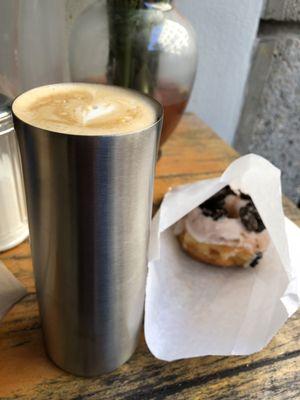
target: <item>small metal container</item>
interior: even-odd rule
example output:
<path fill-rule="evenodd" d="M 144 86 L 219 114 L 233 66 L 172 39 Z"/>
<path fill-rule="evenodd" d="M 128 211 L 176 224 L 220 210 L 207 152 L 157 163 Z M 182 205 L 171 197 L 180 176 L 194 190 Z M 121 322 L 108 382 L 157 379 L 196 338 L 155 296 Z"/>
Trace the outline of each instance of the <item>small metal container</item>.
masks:
<path fill-rule="evenodd" d="M 5 251 L 21 243 L 29 234 L 28 229 L 25 200 L 19 151 L 13 124 L 11 112 L 11 99 L 0 93 L 0 251 Z"/>

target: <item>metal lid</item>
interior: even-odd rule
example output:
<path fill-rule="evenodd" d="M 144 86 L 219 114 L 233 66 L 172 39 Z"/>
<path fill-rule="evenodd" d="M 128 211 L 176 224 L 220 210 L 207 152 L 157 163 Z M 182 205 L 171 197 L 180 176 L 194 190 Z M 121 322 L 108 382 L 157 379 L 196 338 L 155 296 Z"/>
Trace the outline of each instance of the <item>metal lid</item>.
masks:
<path fill-rule="evenodd" d="M 12 99 L 5 95 L 0 93 L 0 135 L 5 134 L 13 130 L 13 126 L 12 117 L 11 111 Z"/>

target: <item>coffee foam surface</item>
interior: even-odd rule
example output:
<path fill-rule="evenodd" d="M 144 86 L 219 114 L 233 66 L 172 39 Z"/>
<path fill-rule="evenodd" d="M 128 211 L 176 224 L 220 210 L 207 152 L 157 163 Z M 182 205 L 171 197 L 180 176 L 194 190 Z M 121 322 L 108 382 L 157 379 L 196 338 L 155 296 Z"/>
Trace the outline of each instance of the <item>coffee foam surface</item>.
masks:
<path fill-rule="evenodd" d="M 18 97 L 13 104 L 13 111 L 19 119 L 33 126 L 54 132 L 78 135 L 100 135 L 125 134 L 146 129 L 155 123 L 157 118 L 156 112 L 150 100 L 139 94 L 119 87 L 96 84 L 76 83 L 64 83 L 39 87 L 28 91 Z"/>

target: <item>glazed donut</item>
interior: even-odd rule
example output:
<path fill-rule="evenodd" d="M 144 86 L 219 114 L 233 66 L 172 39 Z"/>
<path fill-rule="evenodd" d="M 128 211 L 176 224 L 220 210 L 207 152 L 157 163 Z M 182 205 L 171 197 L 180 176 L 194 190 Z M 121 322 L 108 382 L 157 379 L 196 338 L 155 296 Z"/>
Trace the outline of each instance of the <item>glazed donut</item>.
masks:
<path fill-rule="evenodd" d="M 236 193 L 228 185 L 222 190 L 193 210 L 175 225 L 175 233 L 183 250 L 196 260 L 206 263 L 222 267 L 254 267 L 258 264 L 269 244 L 270 240 L 268 233 L 259 215 L 251 198 L 247 195 L 240 192 Z"/>

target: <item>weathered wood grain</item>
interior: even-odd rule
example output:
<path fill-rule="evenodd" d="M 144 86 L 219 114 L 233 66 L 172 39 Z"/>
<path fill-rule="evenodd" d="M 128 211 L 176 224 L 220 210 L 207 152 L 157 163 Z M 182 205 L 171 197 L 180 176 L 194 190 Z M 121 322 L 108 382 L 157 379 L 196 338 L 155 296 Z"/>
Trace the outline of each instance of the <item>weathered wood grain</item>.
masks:
<path fill-rule="evenodd" d="M 26 242 L 16 248 L 0 254 L 0 258 L 23 283 L 28 289 L 28 295 L 7 314 L 0 326 L 0 399 L 14 399 L 65 400 L 69 399 L 138 400 L 188 399 L 239 400 L 270 399 L 281 400 L 300 399 L 300 312 L 293 316 L 264 350 L 250 357 L 205 357 L 168 363 L 157 360 L 149 352 L 142 337 L 137 351 L 130 361 L 115 372 L 96 378 L 88 379 L 75 377 L 62 371 L 49 361 L 45 355 L 39 321 L 33 278 L 29 244 Z M 158 206 L 163 195 L 169 187 L 201 179 L 211 178 L 219 175 L 233 159 L 237 157 L 237 153 L 223 142 L 207 127 L 192 115 L 186 115 L 177 131 L 163 149 L 163 155 L 157 166 L 157 176 L 155 184 L 155 205 Z M 285 199 L 284 204 L 287 215 L 300 225 L 300 212 L 291 202 Z"/>

